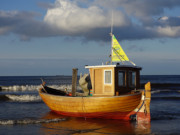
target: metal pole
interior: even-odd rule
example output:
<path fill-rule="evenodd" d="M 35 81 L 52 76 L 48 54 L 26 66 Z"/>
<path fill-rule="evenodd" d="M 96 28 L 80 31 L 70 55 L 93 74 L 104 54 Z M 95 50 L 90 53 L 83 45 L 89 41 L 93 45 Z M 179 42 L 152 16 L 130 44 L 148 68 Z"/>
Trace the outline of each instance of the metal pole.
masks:
<path fill-rule="evenodd" d="M 113 45 L 113 9 L 112 12 L 112 18 L 111 22 L 112 20 L 111 25 L 111 35 L 110 33 L 111 37 L 111 64 L 112 66 L 112 61 L 113 49 L 112 51 Z"/>

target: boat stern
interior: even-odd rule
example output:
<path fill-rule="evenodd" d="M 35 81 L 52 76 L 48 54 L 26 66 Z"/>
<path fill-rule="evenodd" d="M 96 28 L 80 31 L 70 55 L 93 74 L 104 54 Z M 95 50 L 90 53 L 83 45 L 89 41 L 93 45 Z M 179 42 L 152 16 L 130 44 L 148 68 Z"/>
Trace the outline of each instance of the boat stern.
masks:
<path fill-rule="evenodd" d="M 151 93 L 151 84 L 149 81 L 146 85 L 145 83 L 145 89 L 146 90 L 142 91 L 142 96 L 141 101 L 139 105 L 134 111 L 135 112 L 132 116 L 131 114 L 131 119 L 134 120 L 135 120 L 139 123 L 149 123 L 151 121 L 150 110 Z"/>

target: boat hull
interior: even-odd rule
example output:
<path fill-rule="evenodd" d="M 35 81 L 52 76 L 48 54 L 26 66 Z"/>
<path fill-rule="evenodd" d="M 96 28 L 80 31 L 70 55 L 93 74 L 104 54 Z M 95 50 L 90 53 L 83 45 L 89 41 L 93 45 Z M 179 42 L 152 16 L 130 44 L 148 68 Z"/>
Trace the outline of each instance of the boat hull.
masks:
<path fill-rule="evenodd" d="M 78 113 L 64 112 L 51 110 L 54 112 L 61 115 L 75 117 L 79 117 L 90 118 L 94 118 L 109 119 L 119 119 L 126 120 L 130 120 L 130 116 L 136 113 L 134 112 L 106 112 L 108 113 L 103 112 L 89 113 Z"/>
<path fill-rule="evenodd" d="M 59 114 L 67 116 L 79 117 L 94 118 L 114 119 L 122 119 L 129 120 L 131 115 L 137 112 L 133 111 L 137 108 L 141 101 L 142 92 L 140 92 L 133 94 L 129 94 L 121 96 L 105 97 L 80 97 L 60 96 L 56 95 L 48 94 L 40 90 L 39 93 L 42 99 L 49 108 L 53 111 Z"/>

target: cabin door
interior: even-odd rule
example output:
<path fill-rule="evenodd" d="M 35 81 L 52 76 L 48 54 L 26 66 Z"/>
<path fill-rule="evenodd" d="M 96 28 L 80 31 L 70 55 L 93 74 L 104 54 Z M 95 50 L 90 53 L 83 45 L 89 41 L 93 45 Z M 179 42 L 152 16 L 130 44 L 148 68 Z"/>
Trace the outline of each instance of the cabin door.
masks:
<path fill-rule="evenodd" d="M 103 92 L 102 86 L 103 82 L 103 76 L 102 78 L 103 74 L 103 73 L 101 69 L 95 69 L 94 73 L 95 71 L 95 82 L 94 86 L 95 84 L 94 89 L 94 94 L 102 94 Z"/>

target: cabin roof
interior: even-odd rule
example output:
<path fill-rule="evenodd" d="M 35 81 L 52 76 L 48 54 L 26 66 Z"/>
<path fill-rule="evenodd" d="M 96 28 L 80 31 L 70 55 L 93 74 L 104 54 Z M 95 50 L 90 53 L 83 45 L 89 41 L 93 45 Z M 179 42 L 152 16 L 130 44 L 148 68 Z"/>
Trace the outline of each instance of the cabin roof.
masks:
<path fill-rule="evenodd" d="M 97 65 L 95 66 L 85 66 L 86 69 L 93 68 L 102 68 L 113 67 L 117 67 L 122 68 L 120 67 L 125 68 L 132 68 L 141 70 L 142 68 L 137 66 L 129 65 Z"/>

